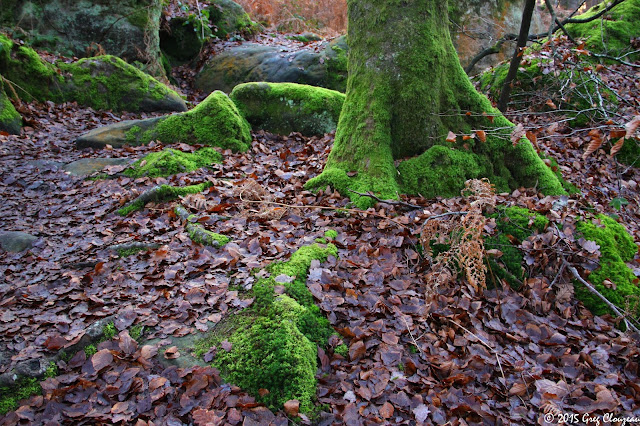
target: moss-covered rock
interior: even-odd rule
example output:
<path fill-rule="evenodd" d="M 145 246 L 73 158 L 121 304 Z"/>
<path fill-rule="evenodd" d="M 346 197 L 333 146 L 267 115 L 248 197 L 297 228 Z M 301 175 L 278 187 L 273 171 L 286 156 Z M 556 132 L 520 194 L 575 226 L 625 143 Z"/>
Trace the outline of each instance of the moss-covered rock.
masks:
<path fill-rule="evenodd" d="M 586 240 L 595 241 L 600 247 L 600 267 L 590 274 L 587 279 L 597 290 L 611 302 L 622 310 L 626 311 L 626 303 L 630 302 L 637 309 L 631 313 L 637 317 L 640 316 L 640 307 L 638 303 L 640 299 L 640 288 L 637 278 L 625 262 L 632 260 L 638 250 L 636 244 L 623 225 L 604 215 L 598 215 L 595 220 L 576 223 L 576 229 Z M 585 306 L 595 314 L 600 315 L 610 312 L 609 308 L 598 297 L 593 294 L 579 282 L 575 282 L 575 293 L 577 298 L 583 302 Z M 609 282 L 605 285 L 605 279 Z"/>
<path fill-rule="evenodd" d="M 192 153 L 184 152 L 169 148 L 158 152 L 149 153 L 144 157 L 133 164 L 123 172 L 124 175 L 132 178 L 147 177 L 164 177 L 180 173 L 189 172 L 222 161 L 222 155 L 213 148 L 203 148 Z"/>
<path fill-rule="evenodd" d="M 260 27 L 258 24 L 253 22 L 241 5 L 231 0 L 213 0 L 208 10 L 210 23 L 214 28 L 213 35 L 222 39 L 224 39 L 235 33 L 245 36 L 254 34 L 259 31 Z"/>
<path fill-rule="evenodd" d="M 200 353 L 204 353 L 213 345 L 218 345 L 226 339 L 230 345 L 230 350 L 218 349 L 213 365 L 219 368 L 224 378 L 248 391 L 272 409 L 281 409 L 285 402 L 292 399 L 298 399 L 302 412 L 310 412 L 315 394 L 317 362 L 316 357 L 316 345 L 326 346 L 328 336 L 333 332 L 328 321 L 313 302 L 313 298 L 306 286 L 306 279 L 312 260 L 325 261 L 329 255 L 337 255 L 337 248 L 330 244 L 323 246 L 316 244 L 300 248 L 285 262 L 271 264 L 267 269 L 271 276 L 259 280 L 253 287 L 254 305 L 248 310 L 227 319 L 220 328 L 226 332 L 215 334 L 197 346 Z M 286 294 L 277 295 L 274 290 L 277 285 L 284 285 Z M 269 393 L 260 392 L 265 388 Z"/>
<path fill-rule="evenodd" d="M 230 96 L 242 114 L 255 129 L 261 129 L 274 133 L 286 135 L 295 131 L 307 136 L 325 134 L 336 129 L 345 96 L 339 92 L 322 88 L 292 83 L 247 83 L 236 86 Z"/>
<path fill-rule="evenodd" d="M 62 63 L 52 64 L 43 60 L 33 49 L 19 45 L 0 33 L 0 71 L 14 86 L 15 91 L 21 99 L 28 101 L 35 99 L 41 101 L 49 100 L 58 103 L 72 101 L 98 109 L 107 109 L 135 111 L 186 111 L 186 104 L 177 93 L 158 81 L 117 57 L 108 55 L 83 59 L 73 63 Z"/>
<path fill-rule="evenodd" d="M 314 48 L 305 48 L 295 51 L 283 52 L 281 46 L 268 46 L 261 44 L 249 42 L 222 52 L 212 57 L 202 68 L 196 77 L 194 84 L 196 88 L 205 92 L 210 92 L 214 90 L 222 90 L 229 93 L 236 85 L 248 82 L 290 82 L 328 88 L 333 90 L 344 91 L 346 87 L 346 44 L 343 37 L 329 43 L 325 42 L 319 51 Z"/>
<path fill-rule="evenodd" d="M 65 99 L 74 100 L 81 104 L 88 105 L 96 109 L 111 109 L 119 111 L 187 111 L 186 105 L 184 101 L 177 93 L 147 74 L 128 64 L 119 58 L 114 56 L 105 55 L 97 57 L 82 59 L 71 64 L 57 63 L 65 76 L 65 83 L 63 89 Z"/>
<path fill-rule="evenodd" d="M 153 140 L 157 140 L 167 144 L 179 142 L 212 146 L 239 151 L 245 151 L 250 147 L 251 139 L 250 127 L 247 121 L 242 117 L 234 103 L 222 92 L 217 91 L 211 94 L 197 106 L 188 112 L 142 120 L 132 120 L 95 129 L 79 137 L 75 142 L 78 147 L 102 147 L 108 144 L 112 146 L 120 146 L 127 144 L 134 146 L 145 144 Z"/>
<path fill-rule="evenodd" d="M 107 53 L 123 58 L 132 63 L 137 62 L 144 65 L 145 71 L 160 78 L 164 76 L 159 61 L 159 44 L 158 31 L 162 7 L 162 0 L 125 0 L 114 2 L 95 0 L 56 0 L 16 1 L 2 1 L 0 17 L 0 26 L 12 30 L 20 28 L 12 33 L 22 38 L 33 46 L 62 54 L 69 57 L 91 56 L 90 51 L 102 49 Z"/>
<path fill-rule="evenodd" d="M 163 28 L 160 33 L 160 46 L 163 52 L 171 59 L 179 63 L 183 63 L 191 60 L 197 57 L 203 46 L 204 42 L 200 34 L 189 20 L 183 17 L 174 17 L 169 23 L 167 29 Z"/>
<path fill-rule="evenodd" d="M 597 53 L 607 54 L 613 56 L 619 56 L 633 50 L 630 45 L 630 40 L 637 37 L 639 33 L 640 11 L 640 0 L 628 0 L 621 3 L 599 18 L 587 23 L 568 24 L 565 28 L 575 38 L 584 39 L 587 48 Z M 608 5 L 607 1 L 594 6 L 582 15 L 576 17 L 576 19 L 586 19 L 599 13 Z M 639 58 L 640 54 L 636 53 L 627 57 L 631 61 Z"/>
<path fill-rule="evenodd" d="M 22 126 L 22 119 L 19 113 L 18 113 L 5 92 L 4 87 L 4 83 L 0 74 L 0 130 L 12 134 L 19 134 Z"/>

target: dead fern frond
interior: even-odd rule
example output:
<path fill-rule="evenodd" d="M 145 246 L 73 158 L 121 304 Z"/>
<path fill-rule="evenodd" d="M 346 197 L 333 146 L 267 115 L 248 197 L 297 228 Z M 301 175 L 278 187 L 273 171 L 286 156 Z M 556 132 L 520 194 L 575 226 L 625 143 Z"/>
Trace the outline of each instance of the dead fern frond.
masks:
<path fill-rule="evenodd" d="M 484 255 L 484 241 L 482 236 L 486 220 L 482 213 L 484 208 L 495 207 L 496 200 L 494 187 L 487 179 L 466 181 L 462 194 L 467 198 L 467 213 L 462 219 L 428 220 L 423 226 L 420 241 L 426 255 L 432 262 L 431 270 L 427 275 L 427 280 L 430 284 L 427 289 L 427 297 L 434 295 L 438 287 L 451 284 L 461 272 L 465 276 L 469 289 L 475 293 L 482 291 L 486 286 L 485 276 L 486 272 L 486 267 L 483 261 Z M 449 249 L 441 252 L 433 259 L 433 244 L 448 245 Z"/>
<path fill-rule="evenodd" d="M 241 199 L 240 210 L 241 216 L 249 218 L 256 218 L 268 220 L 276 219 L 281 219 L 284 215 L 288 213 L 288 208 L 280 205 L 276 206 L 272 205 L 273 198 L 272 194 L 264 187 L 254 180 L 247 180 L 233 192 Z"/>

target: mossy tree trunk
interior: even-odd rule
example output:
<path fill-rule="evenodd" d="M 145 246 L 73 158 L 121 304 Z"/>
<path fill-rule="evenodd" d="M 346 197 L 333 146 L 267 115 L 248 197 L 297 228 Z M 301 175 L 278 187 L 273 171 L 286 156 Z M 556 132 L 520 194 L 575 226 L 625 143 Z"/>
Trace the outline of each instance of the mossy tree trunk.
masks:
<path fill-rule="evenodd" d="M 513 146 L 509 138 L 512 124 L 493 108 L 487 98 L 476 91 L 461 66 L 449 34 L 447 1 L 438 0 L 348 0 L 349 71 L 346 99 L 341 115 L 333 148 L 323 173 L 307 183 L 307 188 L 323 188 L 330 184 L 365 208 L 372 201 L 368 198 L 359 198 L 347 190 L 372 191 L 384 198 L 395 198 L 399 192 L 449 196 L 458 194 L 467 178 L 488 177 L 500 187 L 526 185 L 539 187 L 549 193 L 563 193 L 560 182 L 538 157 L 530 143 L 524 140 Z M 456 142 L 445 142 L 450 131 L 459 135 L 470 134 L 475 130 L 485 130 L 488 136 L 485 142 L 458 137 Z M 419 175 L 425 167 L 454 177 L 447 187 L 435 182 L 441 177 L 428 173 Z M 415 163 L 396 168 L 395 161 L 416 156 Z"/>

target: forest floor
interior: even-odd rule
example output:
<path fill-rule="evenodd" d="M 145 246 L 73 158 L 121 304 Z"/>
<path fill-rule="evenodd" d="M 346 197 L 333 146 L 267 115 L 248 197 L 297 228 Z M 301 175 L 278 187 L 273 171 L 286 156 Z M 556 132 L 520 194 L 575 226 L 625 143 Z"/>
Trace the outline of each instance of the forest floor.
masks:
<path fill-rule="evenodd" d="M 77 342 L 94 322 L 112 316 L 117 332 L 113 338 L 98 344 L 94 356 L 80 351 L 70 359 L 57 361 L 57 376 L 42 380 L 43 393 L 20 401 L 17 409 L 0 418 L 0 424 L 34 423 L 99 424 L 286 424 L 293 420 L 284 412 L 271 412 L 239 388 L 222 382 L 217 372 L 206 366 L 183 367 L 158 361 L 188 355 L 171 350 L 171 338 L 208 332 L 227 314 L 238 312 L 252 302 L 244 296 L 255 280 L 251 270 L 286 258 L 330 229 L 337 230 L 338 257 L 312 265 L 307 284 L 338 334 L 326 348 L 319 348 L 317 403 L 320 409 L 313 421 L 322 424 L 411 424 L 420 423 L 557 424 L 560 414 L 573 423 L 588 423 L 586 416 L 640 416 L 639 337 L 620 332 L 611 317 L 595 317 L 573 298 L 572 276 L 562 263 L 567 260 L 583 271 L 595 250 L 573 238 L 576 221 L 601 213 L 617 215 L 636 240 L 640 241 L 639 169 L 622 166 L 603 148 L 584 158 L 593 128 L 571 129 L 549 114 L 510 117 L 536 133 L 539 148 L 557 159 L 565 179 L 582 191 L 568 197 L 546 197 L 529 188 L 497 195 L 498 204 L 525 207 L 549 218 L 549 229 L 528 239 L 528 278 L 518 292 L 501 283 L 483 292 L 471 292 L 464 283 L 435 289 L 437 296 L 428 302 L 424 294 L 434 290 L 427 278 L 429 263 L 418 251 L 420 227 L 430 216 L 467 209 L 466 199 L 404 199 L 420 209 L 384 204 L 366 212 L 341 212 L 349 200 L 329 190 L 312 195 L 302 185 L 322 170 L 334 136 L 306 138 L 298 134 L 282 136 L 255 131 L 252 149 L 245 153 L 225 152 L 223 164 L 167 178 L 137 179 L 116 176 L 125 165 L 107 167 L 114 179 L 90 180 L 67 173 L 60 166 L 85 157 L 135 158 L 163 148 L 160 144 L 125 149 L 76 150 L 73 139 L 94 127 L 142 116 L 95 111 L 72 104 L 30 103 L 19 107 L 27 125 L 20 136 L 0 135 L 0 230 L 31 232 L 39 238 L 29 251 L 0 255 L 0 352 L 11 354 L 0 373 L 8 371 L 21 361 L 44 359 Z M 113 213 L 136 194 L 161 183 L 182 186 L 209 180 L 215 184 L 203 194 L 187 197 L 181 202 L 204 216 L 201 223 L 208 229 L 229 236 L 232 242 L 219 249 L 193 244 L 172 209 L 175 202 L 155 204 L 124 218 Z M 259 207 L 242 201 L 237 188 L 253 179 L 278 202 L 286 204 L 280 218 L 259 217 Z M 638 70 L 613 65 L 609 81 L 622 87 L 630 107 L 637 115 L 640 95 Z M 109 246 L 136 241 L 156 244 L 160 247 L 120 258 Z M 132 326 L 143 326 L 140 343 L 136 342 L 128 336 Z M 343 342 L 351 349 L 345 358 L 333 350 Z M 629 203 L 615 210 L 611 200 L 624 198 Z M 639 272 L 638 256 L 629 265 Z"/>

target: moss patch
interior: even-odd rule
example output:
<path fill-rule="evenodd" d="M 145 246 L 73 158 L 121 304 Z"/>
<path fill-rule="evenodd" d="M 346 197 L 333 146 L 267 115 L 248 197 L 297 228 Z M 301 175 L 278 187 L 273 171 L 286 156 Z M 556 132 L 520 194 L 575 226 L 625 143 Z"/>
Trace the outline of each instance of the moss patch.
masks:
<path fill-rule="evenodd" d="M 547 218 L 527 209 L 515 206 L 509 207 L 502 206 L 497 208 L 497 212 L 488 216 L 496 219 L 497 234 L 485 239 L 485 250 L 497 249 L 503 253 L 501 257 L 496 260 L 490 257 L 486 257 L 489 269 L 495 278 L 506 280 L 513 288 L 518 289 L 525 276 L 524 270 L 522 266 L 523 260 L 523 254 L 511 241 L 516 240 L 518 245 L 525 240 L 535 232 L 544 232 L 550 223 Z"/>
<path fill-rule="evenodd" d="M 306 286 L 306 277 L 313 259 L 324 261 L 330 255 L 337 256 L 337 248 L 331 244 L 324 246 L 315 244 L 299 248 L 288 261 L 271 264 L 267 268 L 270 276 L 259 280 L 253 287 L 254 305 L 248 310 L 229 319 L 222 327 L 226 332 L 219 333 L 198 345 L 198 351 L 201 355 L 210 347 L 226 340 L 231 344 L 231 350 L 218 349 L 213 364 L 219 368 L 226 380 L 242 387 L 272 409 L 281 409 L 286 400 L 295 399 L 300 401 L 301 411 L 308 412 L 312 409 L 312 401 L 315 396 L 316 351 L 316 345 L 325 346 L 329 335 L 333 333 L 328 321 L 313 302 L 313 298 Z M 286 294 L 277 295 L 274 290 L 277 285 L 284 285 Z M 270 392 L 260 396 L 260 389 L 266 389 Z"/>
<path fill-rule="evenodd" d="M 588 23 L 569 24 L 565 27 L 573 37 L 585 39 L 587 47 L 595 52 L 618 56 L 632 50 L 630 40 L 638 36 L 638 22 L 640 22 L 640 0 L 627 0 L 618 5 L 600 18 Z M 602 2 L 576 18 L 581 20 L 598 14 L 608 3 Z M 627 58 L 634 61 L 640 57 L 637 53 Z"/>
<path fill-rule="evenodd" d="M 4 90 L 4 83 L 0 74 L 0 131 L 4 131 L 13 134 L 19 134 L 22 123 L 22 118 L 9 99 Z"/>
<path fill-rule="evenodd" d="M 164 177 L 181 173 L 189 172 L 222 161 L 222 155 L 213 148 L 203 148 L 193 153 L 188 153 L 169 148 L 158 152 L 150 153 L 134 163 L 122 173 L 130 178 L 149 177 Z"/>
<path fill-rule="evenodd" d="M 246 151 L 250 146 L 251 140 L 250 127 L 246 120 L 240 114 L 236 106 L 226 94 L 220 91 L 215 91 L 193 109 L 185 113 L 172 115 L 157 123 L 155 127 L 146 131 L 139 136 L 138 141 L 144 143 L 154 140 L 159 140 L 165 143 L 182 142 L 192 144 L 199 144 L 218 147 L 235 151 Z"/>
<path fill-rule="evenodd" d="M 600 247 L 601 256 L 599 261 L 600 267 L 591 273 L 587 279 L 599 292 L 615 305 L 625 311 L 625 298 L 640 298 L 640 288 L 638 284 L 638 280 L 625 262 L 632 260 L 638 249 L 632 238 L 623 226 L 607 216 L 599 215 L 592 222 L 579 222 L 576 226 L 577 230 L 585 239 L 595 241 Z M 576 296 L 589 309 L 596 315 L 601 315 L 610 312 L 609 308 L 596 296 L 579 283 L 575 283 Z M 605 280 L 612 282 L 615 288 L 610 288 L 604 285 Z M 640 314 L 637 309 L 634 314 L 637 318 Z"/>
<path fill-rule="evenodd" d="M 149 192 L 147 196 L 141 196 L 132 202 L 121 208 L 116 213 L 121 216 L 126 216 L 135 211 L 143 209 L 146 204 L 150 202 L 160 202 L 172 200 L 185 195 L 198 193 L 203 191 L 212 184 L 209 182 L 202 182 L 204 183 L 182 187 L 175 187 L 168 185 L 162 185 Z"/>
<path fill-rule="evenodd" d="M 263 129 L 273 133 L 287 135 L 292 132 L 296 131 L 308 136 L 315 135 L 322 135 L 336 129 L 345 96 L 339 92 L 318 87 L 292 83 L 267 83 L 261 82 L 240 84 L 233 89 L 230 96 L 242 114 L 255 129 Z"/>

